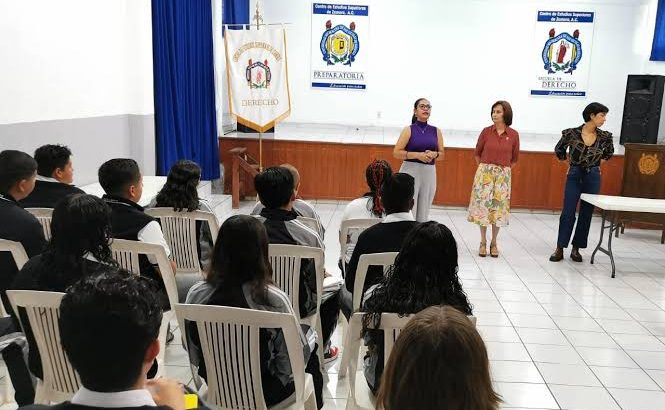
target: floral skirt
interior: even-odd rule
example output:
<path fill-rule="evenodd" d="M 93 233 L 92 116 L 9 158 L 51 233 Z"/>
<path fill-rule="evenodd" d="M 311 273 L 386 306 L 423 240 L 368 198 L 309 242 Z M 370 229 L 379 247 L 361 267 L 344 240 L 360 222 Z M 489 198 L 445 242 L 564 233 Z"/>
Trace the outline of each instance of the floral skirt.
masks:
<path fill-rule="evenodd" d="M 510 206 L 511 184 L 511 168 L 492 164 L 481 163 L 478 167 L 475 176 L 468 211 L 468 221 L 483 226 L 495 224 L 497 226 L 505 226 L 509 224 Z"/>

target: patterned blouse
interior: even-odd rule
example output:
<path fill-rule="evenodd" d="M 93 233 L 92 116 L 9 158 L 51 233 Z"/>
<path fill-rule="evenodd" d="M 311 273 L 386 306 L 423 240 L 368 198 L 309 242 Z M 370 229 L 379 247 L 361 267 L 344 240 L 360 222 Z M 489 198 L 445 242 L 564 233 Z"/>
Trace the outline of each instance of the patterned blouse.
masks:
<path fill-rule="evenodd" d="M 575 128 L 566 129 L 562 131 L 562 136 L 554 150 L 557 157 L 562 160 L 569 158 L 570 166 L 579 166 L 585 168 L 595 167 L 600 165 L 601 160 L 607 160 L 612 157 L 614 150 L 611 132 L 596 129 L 597 136 L 596 140 L 591 146 L 587 146 L 582 139 L 582 126 Z M 569 150 L 569 156 L 566 155 Z"/>

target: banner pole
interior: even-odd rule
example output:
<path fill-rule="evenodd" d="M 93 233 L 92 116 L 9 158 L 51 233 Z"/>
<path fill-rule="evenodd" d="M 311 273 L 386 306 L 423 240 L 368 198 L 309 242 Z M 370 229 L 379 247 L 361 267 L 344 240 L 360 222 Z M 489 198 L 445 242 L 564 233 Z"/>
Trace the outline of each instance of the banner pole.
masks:
<path fill-rule="evenodd" d="M 260 132 L 259 135 L 259 172 L 263 172 L 262 150 L 262 132 Z"/>

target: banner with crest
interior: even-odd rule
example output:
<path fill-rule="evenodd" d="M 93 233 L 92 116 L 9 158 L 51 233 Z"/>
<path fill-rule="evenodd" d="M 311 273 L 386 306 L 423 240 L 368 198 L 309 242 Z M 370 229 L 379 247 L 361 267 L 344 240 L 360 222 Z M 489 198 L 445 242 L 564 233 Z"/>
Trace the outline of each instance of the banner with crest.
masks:
<path fill-rule="evenodd" d="M 227 76 L 229 95 L 229 107 L 231 114 L 235 115 L 239 123 L 257 130 L 261 132 L 265 132 L 290 114 L 290 96 L 288 76 L 285 29 L 276 29 L 262 28 L 246 30 L 225 30 L 225 41 Z"/>
<path fill-rule="evenodd" d="M 312 3 L 311 34 L 311 84 L 312 88 L 345 89 L 366 89 L 367 68 L 369 67 L 368 55 L 369 33 L 369 6 L 365 5 L 338 3 Z"/>
<path fill-rule="evenodd" d="M 548 96 L 563 96 L 586 97 L 588 90 L 588 85 L 594 29 L 594 12 L 568 11 L 538 11 L 534 37 L 535 43 L 531 57 L 535 74 L 531 83 L 531 95 Z"/>

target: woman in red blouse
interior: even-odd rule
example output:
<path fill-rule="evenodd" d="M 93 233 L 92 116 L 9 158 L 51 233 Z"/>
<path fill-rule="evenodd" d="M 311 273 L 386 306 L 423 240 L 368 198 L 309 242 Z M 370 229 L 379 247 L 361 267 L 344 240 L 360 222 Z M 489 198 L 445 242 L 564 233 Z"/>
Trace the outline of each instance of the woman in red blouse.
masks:
<path fill-rule="evenodd" d="M 510 206 L 511 182 L 511 166 L 517 162 L 519 154 L 519 133 L 511 128 L 513 113 L 510 104 L 506 101 L 498 101 L 492 105 L 491 114 L 493 125 L 483 129 L 478 139 L 475 151 L 475 159 L 478 165 L 471 195 L 467 220 L 479 225 L 481 237 L 479 252 L 479 256 L 483 257 L 487 256 L 486 234 L 488 225 L 492 225 L 492 237 L 490 245 L 490 256 L 498 257 L 497 237 L 500 227 L 508 225 Z"/>

